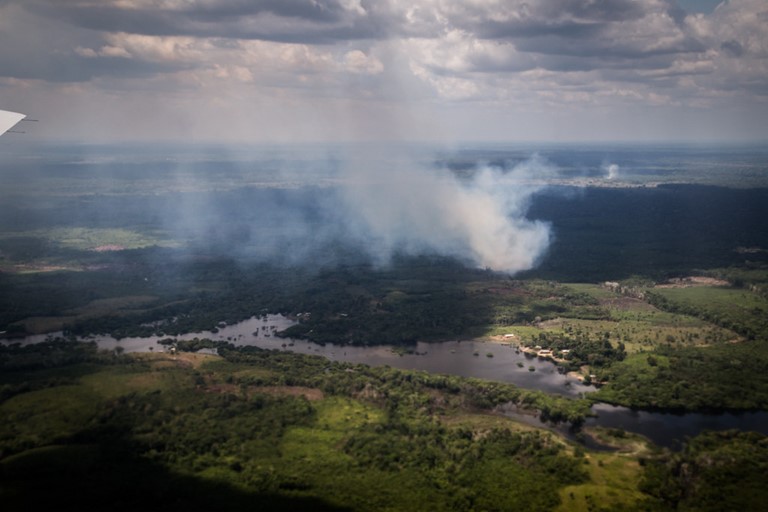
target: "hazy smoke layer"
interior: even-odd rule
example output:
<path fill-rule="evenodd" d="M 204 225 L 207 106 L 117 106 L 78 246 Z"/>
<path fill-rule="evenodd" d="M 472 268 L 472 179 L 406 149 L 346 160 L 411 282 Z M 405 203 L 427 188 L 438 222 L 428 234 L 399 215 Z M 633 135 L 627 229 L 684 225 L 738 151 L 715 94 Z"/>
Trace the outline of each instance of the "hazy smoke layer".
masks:
<path fill-rule="evenodd" d="M 542 256 L 550 243 L 550 225 L 525 218 L 533 194 L 540 190 L 555 170 L 537 156 L 510 168 L 504 164 L 491 166 L 462 162 L 459 171 L 435 166 L 435 155 L 428 151 L 414 155 L 400 148 L 382 149 L 365 148 L 335 150 L 325 156 L 311 153 L 245 158 L 238 166 L 227 161 L 180 166 L 168 188 L 176 192 L 161 201 L 157 214 L 168 232 L 194 251 L 222 252 L 236 259 L 275 261 L 292 265 L 330 266 L 349 257 L 369 256 L 376 264 L 387 264 L 396 254 L 452 256 L 477 266 L 512 273 L 532 268 Z M 154 211 L 149 206 L 140 211 Z"/>
<path fill-rule="evenodd" d="M 550 239 L 550 227 L 547 223 L 525 219 L 531 197 L 541 186 L 532 185 L 550 171 L 549 167 L 537 157 L 506 171 L 490 167 L 481 167 L 462 179 L 447 169 L 436 169 L 415 165 L 389 165 L 372 163 L 368 160 L 351 161 L 343 166 L 344 183 L 342 192 L 345 221 L 351 233 L 365 245 L 376 261 L 385 261 L 396 251 L 414 254 L 429 252 L 469 259 L 481 266 L 512 273 L 532 268 L 548 247 Z"/>

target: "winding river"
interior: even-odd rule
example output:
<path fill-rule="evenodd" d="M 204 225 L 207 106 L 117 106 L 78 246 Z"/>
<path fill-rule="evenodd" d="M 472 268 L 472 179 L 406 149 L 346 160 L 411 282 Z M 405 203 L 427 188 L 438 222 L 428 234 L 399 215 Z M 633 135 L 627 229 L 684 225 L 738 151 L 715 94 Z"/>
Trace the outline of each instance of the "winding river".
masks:
<path fill-rule="evenodd" d="M 320 355 L 332 360 L 373 365 L 387 365 L 395 368 L 419 370 L 507 382 L 528 389 L 536 389 L 550 393 L 574 397 L 596 390 L 591 386 L 585 386 L 573 377 L 561 374 L 552 362 L 525 354 L 517 350 L 513 345 L 479 341 L 451 341 L 439 343 L 419 343 L 406 353 L 389 346 L 364 347 L 328 344 L 320 345 L 304 340 L 291 340 L 278 337 L 274 334 L 292 325 L 293 321 L 280 315 L 270 315 L 266 317 L 254 317 L 238 323 L 221 327 L 217 332 L 205 331 L 180 335 L 176 339 L 206 338 L 229 341 L 236 345 Z M 768 411 L 712 414 L 695 413 L 677 414 L 634 410 L 597 403 L 592 409 L 596 416 L 588 419 L 584 425 L 623 429 L 643 435 L 658 445 L 676 449 L 680 448 L 686 439 L 705 430 L 737 429 L 758 431 L 768 435 Z M 84 339 L 96 341 L 100 348 L 110 350 L 120 347 L 127 352 L 164 351 L 165 347 L 157 343 L 168 336 L 118 339 L 107 336 L 92 336 Z M 507 415 L 536 426 L 551 428 L 534 417 L 507 411 Z M 9 342 L 26 344 L 40 342 L 62 333 L 55 333 L 48 335 L 37 335 Z"/>

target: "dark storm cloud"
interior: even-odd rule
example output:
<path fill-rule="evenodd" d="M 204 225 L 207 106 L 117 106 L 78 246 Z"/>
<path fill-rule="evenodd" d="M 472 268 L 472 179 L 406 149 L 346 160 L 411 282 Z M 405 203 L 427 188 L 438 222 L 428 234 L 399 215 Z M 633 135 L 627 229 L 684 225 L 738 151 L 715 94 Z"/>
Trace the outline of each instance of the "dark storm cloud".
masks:
<path fill-rule="evenodd" d="M 82 47 L 101 47 L 104 43 L 102 36 L 91 31 L 72 31 L 70 26 L 57 19 L 42 19 L 24 10 L 2 11 L 0 35 L 0 77 L 42 80 L 50 82 L 83 82 L 99 76 L 106 76 L 120 78 L 138 78 L 150 76 L 159 73 L 184 69 L 186 65 L 178 62 L 159 63 L 111 56 L 89 57 L 77 53 L 76 49 Z"/>
<path fill-rule="evenodd" d="M 252 16 L 267 12 L 278 16 L 303 19 L 323 23 L 343 21 L 346 10 L 337 1 L 322 1 L 316 2 L 304 0 L 234 0 L 227 2 L 192 4 L 184 10 L 190 18 L 195 18 L 205 22 L 217 22 L 230 21 L 245 16 Z"/>
<path fill-rule="evenodd" d="M 546 16 L 568 15 L 578 18 L 607 22 L 624 21 L 643 18 L 644 12 L 643 3 L 636 0 L 596 0 L 586 2 L 582 0 L 537 1 L 541 10 Z"/>
<path fill-rule="evenodd" d="M 679 29 L 681 11 L 676 6 L 664 3 L 654 3 L 620 0 L 601 0 L 590 2 L 571 0 L 546 0 L 535 3 L 522 3 L 519 8 L 508 13 L 506 20 L 488 13 L 470 26 L 479 37 L 489 39 L 506 39 L 514 41 L 518 50 L 554 54 L 594 56 L 598 55 L 635 57 L 662 52 L 703 51 L 703 45 L 689 36 L 673 45 L 662 45 L 651 50 L 638 44 L 631 39 L 631 34 L 622 33 L 621 28 L 634 28 L 641 24 L 646 24 L 643 28 L 653 30 L 653 24 L 658 22 L 659 16 L 668 16 Z"/>
<path fill-rule="evenodd" d="M 479 37 L 490 39 L 521 38 L 532 38 L 543 36 L 555 36 L 570 40 L 590 38 L 598 36 L 604 31 L 606 23 L 572 20 L 561 21 L 539 20 L 530 20 L 499 21 L 491 20 L 478 25 L 474 30 Z"/>
<path fill-rule="evenodd" d="M 513 44 L 519 53 L 543 54 L 568 57 L 560 65 L 549 58 L 547 69 L 592 69 L 597 59 L 604 58 L 608 61 L 624 58 L 642 58 L 663 53 L 700 52 L 706 48 L 689 35 L 670 44 L 649 45 L 647 41 L 625 38 L 617 24 L 651 24 L 645 18 L 650 14 L 666 13 L 672 17 L 681 10 L 676 5 L 662 1 L 642 2 L 631 0 L 542 0 L 535 2 L 507 2 L 428 4 L 420 9 L 419 22 L 406 13 L 410 5 L 384 1 L 362 0 L 358 6 L 339 0 L 238 0 L 226 1 L 198 0 L 164 7 L 162 2 L 141 4 L 137 7 L 126 9 L 108 1 L 26 0 L 24 8 L 53 20 L 63 20 L 70 25 L 104 33 L 121 33 L 157 36 L 182 36 L 227 39 L 239 39 L 326 45 L 341 42 L 413 36 L 431 38 L 440 38 L 445 28 L 459 28 L 479 39 L 504 41 Z M 489 60 L 485 69 L 482 58 L 477 58 L 476 71 L 503 71 L 498 61 Z M 506 71 L 518 71 L 529 67 L 516 61 Z M 572 61 L 579 56 L 590 60 L 577 65 Z M 448 20 L 449 26 L 436 22 L 438 18 Z"/>
<path fill-rule="evenodd" d="M 450 102 L 482 100 L 512 102 L 539 95 L 548 102 L 576 105 L 583 97 L 566 93 L 575 90 L 602 92 L 599 98 L 619 96 L 630 103 L 713 105 L 719 98 L 765 94 L 766 10 L 762 0 L 733 0 L 703 14 L 690 15 L 692 3 L 675 0 L 113 0 L 0 0 L 0 77 L 35 78 L 51 82 L 94 82 L 94 91 L 109 86 L 141 89 L 142 82 L 97 81 L 93 78 L 153 77 L 152 88 L 171 95 L 180 88 L 205 98 L 224 89 L 219 100 L 223 103 L 280 96 L 290 100 L 310 98 L 357 98 L 361 105 L 429 97 Z M 0 86 L 13 87 L 10 79 Z"/>
<path fill-rule="evenodd" d="M 106 32 L 121 32 L 157 36 L 182 36 L 247 39 L 294 43 L 325 44 L 348 40 L 382 38 L 397 26 L 387 14 L 378 11 L 373 3 L 365 13 L 346 8 L 337 0 L 273 0 L 214 2 L 195 1 L 174 9 L 151 6 L 142 8 L 124 9 L 106 2 L 98 4 L 88 4 L 61 2 L 49 0 L 33 0 L 29 7 L 42 15 L 64 19 L 73 25 L 88 29 Z"/>
<path fill-rule="evenodd" d="M 159 63 L 115 57 L 87 58 L 76 55 L 56 56 L 57 55 L 39 56 L 35 59 L 19 60 L 8 54 L 0 54 L 0 75 L 22 79 L 31 79 L 44 80 L 50 82 L 83 82 L 98 77 L 127 78 L 142 78 L 172 71 L 177 71 L 191 67 L 178 63 Z"/>
<path fill-rule="evenodd" d="M 470 60 L 470 69 L 475 72 L 495 73 L 500 72 L 517 72 L 522 69 L 529 69 L 531 65 L 551 71 L 565 72 L 610 69 L 661 69 L 670 65 L 676 56 L 701 53 L 708 47 L 683 25 L 685 14 L 675 3 L 662 0 L 637 1 L 621 0 L 543 0 L 536 2 L 519 2 L 476 4 L 469 6 L 458 4 L 449 11 L 449 18 L 453 24 L 472 33 L 481 40 L 495 41 L 514 49 L 509 59 L 490 58 L 474 55 Z"/>
<path fill-rule="evenodd" d="M 523 53 L 502 61 L 492 59 L 486 55 L 473 56 L 468 59 L 469 67 L 473 72 L 492 73 L 514 73 L 537 68 L 555 72 L 584 72 L 602 70 L 610 73 L 614 78 L 629 71 L 665 69 L 671 65 L 675 56 L 664 54 L 648 56 L 642 59 L 630 58 L 621 54 L 614 56 L 606 55 L 594 56 L 572 55 L 552 55 L 544 53 Z"/>
<path fill-rule="evenodd" d="M 557 72 L 593 71 L 600 70 L 618 77 L 629 71 L 661 69 L 668 67 L 671 63 L 669 58 L 663 56 L 656 58 L 647 58 L 640 60 L 619 56 L 612 58 L 608 56 L 592 57 L 570 56 L 557 56 L 545 55 L 537 59 L 540 68 Z"/>
<path fill-rule="evenodd" d="M 542 0 L 535 2 L 509 2 L 503 12 L 497 12 L 498 5 L 481 5 L 465 6 L 460 4 L 451 9 L 453 23 L 471 30 L 482 38 L 528 37 L 549 34 L 556 34 L 566 37 L 588 37 L 599 33 L 601 29 L 610 23 L 640 19 L 644 14 L 641 2 L 618 0 L 606 0 L 591 2 L 571 0 Z"/>
<path fill-rule="evenodd" d="M 732 40 L 728 40 L 721 43 L 720 48 L 727 54 L 732 57 L 741 57 L 744 53 L 744 49 L 742 45 L 738 41 Z"/>
<path fill-rule="evenodd" d="M 648 44 L 648 41 L 639 41 L 615 39 L 611 36 L 607 36 L 583 40 L 577 42 L 567 40 L 562 37 L 542 37 L 530 38 L 514 42 L 518 51 L 592 59 L 596 58 L 608 61 L 618 58 L 639 59 L 668 54 L 704 52 L 707 46 L 694 39 L 688 38 L 666 44 Z"/>
<path fill-rule="evenodd" d="M 106 0 L 101 2 L 68 0 L 0 0 L 0 77 L 43 80 L 51 82 L 83 82 L 102 76 L 121 78 L 138 78 L 193 68 L 205 63 L 147 59 L 137 55 L 125 56 L 105 55 L 99 50 L 109 44 L 106 34 L 118 33 L 160 36 L 217 37 L 214 46 L 222 47 L 236 39 L 255 39 L 287 42 L 332 43 L 341 40 L 364 38 L 382 31 L 364 17 L 344 9 L 339 1 L 277 0 L 212 2 L 199 1 L 183 5 L 181 9 L 145 8 L 123 9 Z M 78 50 L 91 51 L 90 56 Z"/>

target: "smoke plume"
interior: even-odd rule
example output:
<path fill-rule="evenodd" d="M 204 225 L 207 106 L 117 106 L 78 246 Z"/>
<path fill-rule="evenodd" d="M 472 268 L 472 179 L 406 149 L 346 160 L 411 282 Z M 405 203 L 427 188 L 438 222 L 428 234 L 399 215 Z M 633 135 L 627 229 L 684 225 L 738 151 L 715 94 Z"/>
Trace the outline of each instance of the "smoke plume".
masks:
<path fill-rule="evenodd" d="M 435 253 L 467 259 L 482 267 L 512 273 L 532 268 L 548 247 L 550 239 L 550 226 L 543 222 L 530 220 L 525 217 L 532 195 L 542 186 L 534 185 L 550 172 L 550 167 L 540 159 L 535 157 L 506 171 L 497 167 L 481 166 L 462 178 L 450 171 L 417 164 L 386 165 L 380 160 L 354 160 L 342 165 L 342 194 L 345 223 L 351 234 L 365 246 L 376 261 L 386 261 L 395 251 L 410 254 Z"/>
<path fill-rule="evenodd" d="M 605 174 L 606 179 L 612 180 L 618 177 L 619 172 L 620 168 L 618 164 L 604 164 L 603 167 Z"/>
<path fill-rule="evenodd" d="M 472 164 L 459 171 L 435 165 L 435 154 L 412 155 L 401 148 L 375 149 L 358 147 L 353 150 L 331 150 L 323 156 L 314 151 L 245 155 L 236 166 L 229 160 L 181 165 L 168 187 L 176 192 L 160 202 L 162 209 L 155 216 L 163 219 L 167 232 L 193 251 L 223 251 L 235 259 L 273 261 L 294 265 L 322 266 L 337 263 L 348 255 L 364 255 L 374 263 L 385 266 L 396 255 L 438 255 L 454 257 L 472 265 L 513 273 L 532 268 L 546 251 L 550 241 L 550 225 L 525 218 L 531 199 L 554 170 L 538 156 L 513 166 Z M 142 211 L 153 211 L 151 206 L 142 206 Z"/>

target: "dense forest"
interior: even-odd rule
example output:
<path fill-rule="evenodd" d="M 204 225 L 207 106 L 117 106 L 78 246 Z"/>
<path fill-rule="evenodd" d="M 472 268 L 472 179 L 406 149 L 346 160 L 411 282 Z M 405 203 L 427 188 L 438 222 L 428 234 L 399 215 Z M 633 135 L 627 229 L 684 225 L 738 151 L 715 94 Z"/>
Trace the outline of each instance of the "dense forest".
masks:
<path fill-rule="evenodd" d="M 184 198 L 229 221 L 183 239 L 162 227 L 176 206 L 166 197 L 143 192 L 91 193 L 92 175 L 70 168 L 68 176 L 88 192 L 52 196 L 34 206 L 22 196 L 0 203 L 0 413 L 0 499 L 9 511 L 47 505 L 62 508 L 137 510 L 284 508 L 339 510 L 709 510 L 758 509 L 764 500 L 765 436 L 746 432 L 705 433 L 684 441 L 682 452 L 662 449 L 628 431 L 583 426 L 595 401 L 666 413 L 768 410 L 768 294 L 768 241 L 764 226 L 768 190 L 685 185 L 601 188 L 549 187 L 532 198 L 528 216 L 551 224 L 552 244 L 535 269 L 511 277 L 444 254 L 397 252 L 385 261 L 373 261 L 366 251 L 343 240 L 326 240 L 303 251 L 293 241 L 268 258 L 258 252 L 264 239 L 288 240 L 269 230 L 278 220 L 275 205 L 301 204 L 301 222 L 318 222 L 320 200 L 312 187 L 285 188 L 237 187 L 210 195 L 197 191 Z M 341 345 L 386 345 L 407 354 L 420 342 L 482 340 L 545 359 L 598 389 L 569 399 L 498 382 L 329 361 L 320 357 L 239 347 L 222 340 L 179 341 L 178 334 L 211 331 L 256 316 L 280 313 L 295 321 L 280 337 Z M 154 353 L 103 352 L 93 343 L 75 341 L 98 332 L 119 338 L 156 335 L 167 339 Z M 27 334 L 60 332 L 55 339 L 28 347 L 13 344 Z M 473 169 L 449 161 L 459 175 Z M 253 226 L 264 226 L 264 236 L 255 236 Z M 154 184 L 150 172 L 138 177 Z"/>
<path fill-rule="evenodd" d="M 524 407 L 552 407 L 552 414 L 584 415 L 573 403 L 493 383 L 363 366 L 331 364 L 319 357 L 222 347 L 222 357 L 151 354 L 135 356 L 100 353 L 92 345 L 60 341 L 23 348 L 2 349 L 4 423 L 0 429 L 2 497 L 6 510 L 28 510 L 31 504 L 92 509 L 108 505 L 123 509 L 172 509 L 218 507 L 228 510 L 255 503 L 268 510 L 289 506 L 364 510 L 429 508 L 437 510 L 506 510 L 519 505 L 531 510 L 546 510 L 559 503 L 558 488 L 586 480 L 581 464 L 556 437 L 537 431 L 520 431 L 491 412 L 495 405 L 512 401 Z M 36 492 L 43 484 L 49 492 Z"/>
<path fill-rule="evenodd" d="M 492 382 L 358 365 L 331 363 L 321 357 L 218 345 L 221 356 L 186 353 L 128 354 L 100 352 L 94 344 L 60 341 L 0 349 L 2 385 L 0 409 L 6 419 L 0 427 L 0 494 L 6 510 L 28 510 L 32 505 L 94 510 L 106 507 L 121 510 L 238 510 L 248 506 L 273 511 L 287 506 L 325 510 L 508 510 L 512 509 L 657 510 L 684 508 L 694 510 L 757 510 L 765 498 L 763 478 L 768 440 L 760 434 L 708 433 L 690 441 L 681 453 L 659 450 L 620 430 L 595 434 L 615 451 L 591 452 L 562 440 L 557 434 L 524 426 L 497 413 L 497 405 L 515 403 L 522 409 L 538 408 L 564 420 L 577 419 L 588 410 L 581 404 Z"/>

